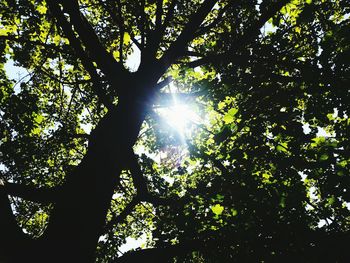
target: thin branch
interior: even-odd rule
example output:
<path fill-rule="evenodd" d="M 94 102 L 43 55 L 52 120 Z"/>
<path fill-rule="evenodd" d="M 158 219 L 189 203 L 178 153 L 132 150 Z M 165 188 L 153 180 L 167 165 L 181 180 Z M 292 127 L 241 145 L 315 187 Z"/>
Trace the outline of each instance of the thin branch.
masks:
<path fill-rule="evenodd" d="M 141 9 L 141 15 L 140 15 L 141 17 L 139 25 L 139 29 L 141 33 L 141 45 L 144 49 L 145 45 L 145 9 L 144 11 L 145 7 L 145 0 L 141 0 L 140 2 L 141 6 L 140 11 Z"/>
<path fill-rule="evenodd" d="M 80 133 L 76 134 L 68 134 L 69 137 L 74 138 L 81 138 L 87 140 L 88 140 L 92 137 L 88 134 L 83 133 Z"/>
<path fill-rule="evenodd" d="M 86 79 L 88 80 L 77 80 L 73 82 L 74 81 L 65 81 L 63 77 L 62 80 L 61 80 L 55 76 L 54 72 L 50 73 L 44 68 L 42 67 L 39 68 L 39 67 L 36 69 L 48 77 L 52 80 L 57 82 L 61 84 L 69 85 L 84 84 L 88 83 L 92 83 L 92 80 Z"/>
<path fill-rule="evenodd" d="M 216 64 L 221 63 L 225 63 L 232 62 L 239 65 L 242 64 L 246 63 L 249 59 L 249 57 L 234 54 L 232 50 L 228 52 L 223 54 L 209 54 L 200 59 L 195 60 L 187 63 L 185 64 L 187 67 L 194 68 L 210 63 Z"/>
<path fill-rule="evenodd" d="M 105 4 L 108 13 L 111 17 L 114 22 L 119 28 L 119 49 L 120 59 L 120 63 L 123 64 L 123 53 L 124 39 L 124 35 L 126 31 L 125 26 L 124 19 L 122 15 L 122 8 L 120 0 L 117 0 L 117 6 L 112 6 L 107 3 L 106 6 Z M 99 1 L 103 6 L 104 4 L 102 0 Z"/>
<path fill-rule="evenodd" d="M 192 251 L 204 250 L 207 246 L 212 245 L 219 244 L 219 241 L 215 240 L 207 240 L 204 238 L 201 239 L 195 239 L 186 241 L 182 241 L 180 244 L 172 245 L 166 245 L 162 247 L 149 248 L 135 251 L 128 252 L 111 262 L 114 263 L 121 263 L 144 262 L 168 262 L 173 258 L 177 256 L 182 256 Z"/>
<path fill-rule="evenodd" d="M 162 24 L 163 8 L 163 0 L 157 0 L 156 15 L 156 31 L 160 29 Z"/>
<path fill-rule="evenodd" d="M 138 47 L 141 52 L 142 52 L 144 48 L 139 41 L 137 41 L 134 34 L 132 33 L 130 33 L 130 37 L 133 43 Z"/>
<path fill-rule="evenodd" d="M 147 41 L 147 46 L 145 52 L 142 52 L 141 61 L 141 65 L 146 64 L 148 64 L 150 60 L 154 59 L 156 53 L 159 47 L 159 45 L 163 37 L 165 30 L 168 25 L 174 14 L 174 10 L 177 3 L 177 0 L 173 0 L 170 5 L 168 9 L 168 11 L 164 20 L 163 24 L 161 24 L 161 18 L 159 18 L 156 22 L 156 27 L 154 31 L 148 36 Z M 163 8 L 159 6 L 161 1 L 157 0 L 157 5 L 160 7 L 157 7 L 157 12 L 158 17 L 161 17 L 160 12 L 158 9 L 162 9 Z M 164 10 L 161 10 L 162 14 Z M 157 23 L 158 20 L 158 25 Z"/>
<path fill-rule="evenodd" d="M 223 17 L 228 8 L 234 4 L 238 3 L 234 1 L 231 2 L 226 5 L 226 6 L 219 10 L 219 12 L 215 19 L 210 23 L 207 25 L 200 27 L 196 33 L 195 34 L 196 38 L 198 36 L 200 36 L 208 32 L 213 28 L 219 24 L 223 19 Z"/>
<path fill-rule="evenodd" d="M 140 201 L 138 198 L 134 197 L 126 206 L 122 212 L 119 215 L 115 216 L 109 221 L 105 227 L 105 230 L 111 229 L 113 226 L 123 221 L 132 211 L 139 202 Z"/>
<path fill-rule="evenodd" d="M 25 43 L 34 45 L 39 46 L 41 46 L 46 49 L 51 49 L 61 53 L 70 54 L 69 50 L 66 50 L 54 44 L 42 43 L 44 42 L 40 41 L 31 40 L 23 38 L 19 38 L 18 36 L 12 35 L 5 35 L 7 36 L 1 35 L 0 38 L 0 40 L 7 40 L 16 42 L 21 43 Z M 69 47 L 68 45 L 65 47 Z"/>
<path fill-rule="evenodd" d="M 165 18 L 161 28 L 161 35 L 163 34 L 166 28 L 167 27 L 168 27 L 170 21 L 173 19 L 175 8 L 177 4 L 178 0 L 172 0 L 169 6 L 168 11 Z"/>

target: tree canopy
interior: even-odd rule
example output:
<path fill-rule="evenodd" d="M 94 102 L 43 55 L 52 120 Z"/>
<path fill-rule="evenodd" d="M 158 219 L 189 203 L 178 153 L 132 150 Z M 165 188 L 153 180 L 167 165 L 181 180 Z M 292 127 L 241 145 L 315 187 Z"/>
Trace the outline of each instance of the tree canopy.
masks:
<path fill-rule="evenodd" d="M 345 0 L 139 0 L 0 0 L 0 244 L 0 262 L 275 262 L 282 261 L 305 262 L 345 262 L 349 260 L 350 196 L 350 2 Z M 141 240 L 140 246 L 125 253 L 125 248 L 132 239 Z M 10 67 L 20 69 L 23 75 L 16 78 L 10 72 Z"/>

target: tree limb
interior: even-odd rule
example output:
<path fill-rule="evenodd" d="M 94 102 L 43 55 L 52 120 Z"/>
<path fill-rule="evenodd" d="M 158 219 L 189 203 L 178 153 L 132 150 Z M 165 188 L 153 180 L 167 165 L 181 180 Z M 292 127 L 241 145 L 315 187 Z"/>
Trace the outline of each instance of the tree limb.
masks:
<path fill-rule="evenodd" d="M 272 17 L 283 7 L 291 0 L 282 0 L 276 2 L 266 9 L 261 15 L 258 20 L 253 23 L 245 31 L 241 36 L 237 37 L 233 44 L 232 43 L 233 48 L 229 51 L 222 54 L 215 54 L 209 55 L 201 59 L 196 60 L 189 63 L 186 65 L 193 68 L 199 66 L 210 63 L 223 63 L 235 57 L 234 53 L 248 43 L 258 36 L 260 32 L 260 28 Z"/>
<path fill-rule="evenodd" d="M 143 198 L 141 197 L 144 196 L 148 195 L 147 183 L 144 177 L 140 166 L 137 159 L 136 155 L 131 151 L 129 159 L 129 168 L 132 176 L 133 182 L 134 185 L 137 191 L 137 195 L 139 198 Z"/>
<path fill-rule="evenodd" d="M 163 80 L 158 83 L 157 84 L 155 88 L 156 92 L 157 91 L 161 89 L 167 85 L 169 85 L 173 80 L 171 76 L 166 77 L 164 80 Z"/>
<path fill-rule="evenodd" d="M 0 188 L 5 194 L 14 196 L 22 198 L 30 201 L 37 202 L 43 204 L 47 204 L 51 203 L 56 202 L 59 197 L 61 190 L 59 187 L 51 188 L 37 188 L 33 186 L 20 184 L 10 183 L 7 182 L 1 186 L 0 184 Z"/>
<path fill-rule="evenodd" d="M 182 53 L 186 51 L 186 47 L 189 42 L 195 37 L 195 33 L 208 14 L 216 4 L 217 0 L 205 0 L 202 4 L 198 9 L 196 13 L 194 13 L 176 40 L 176 41 L 171 44 L 169 48 L 165 53 L 160 60 L 165 67 L 172 64 L 178 57 L 182 55 Z"/>
<path fill-rule="evenodd" d="M 180 256 L 189 252 L 189 249 L 185 249 L 184 247 L 177 245 L 173 245 L 175 246 L 171 246 L 160 248 L 151 248 L 134 251 L 126 253 L 122 256 L 116 259 L 111 263 L 124 263 L 143 262 L 162 263 L 167 262 L 171 259 L 176 256 Z"/>
<path fill-rule="evenodd" d="M 200 239 L 195 239 L 186 241 L 182 241 L 181 243 L 174 245 L 166 245 L 162 247 L 149 248 L 135 251 L 131 251 L 126 253 L 122 256 L 116 259 L 111 263 L 124 263 L 141 262 L 145 262 L 162 263 L 167 262 L 175 257 L 180 256 L 184 256 L 190 252 L 195 251 L 203 250 L 214 245 L 214 246 L 220 243 L 216 240 L 209 240 L 205 238 Z"/>
<path fill-rule="evenodd" d="M 56 2 L 52 0 L 48 0 L 48 5 L 52 13 L 55 17 L 58 23 L 64 32 L 81 61 L 84 67 L 90 75 L 93 85 L 93 89 L 95 93 L 107 108 L 111 109 L 114 105 L 105 93 L 100 82 L 100 77 L 97 72 L 93 64 L 83 49 L 80 42 L 76 37 L 71 26 L 62 12 L 60 7 Z"/>
<path fill-rule="evenodd" d="M 163 0 L 157 0 L 156 15 L 156 30 L 160 29 L 162 24 L 163 8 Z"/>
<path fill-rule="evenodd" d="M 0 178 L 0 224 L 1 228 L 0 243 L 0 247 L 1 251 L 0 256 L 0 260 L 5 260 L 5 262 L 14 262 L 9 260 L 21 256 L 17 254 L 19 250 L 23 252 L 29 248 L 32 242 L 23 232 L 18 225 L 12 211 L 10 203 L 4 188 L 4 183 Z M 15 262 L 20 262 L 19 260 Z"/>
<path fill-rule="evenodd" d="M 113 216 L 111 220 L 109 221 L 105 227 L 105 230 L 111 229 L 113 226 L 123 221 L 132 211 L 135 207 L 140 201 L 137 197 L 134 197 L 126 206 L 122 212 L 118 215 L 117 216 Z"/>
<path fill-rule="evenodd" d="M 106 75 L 113 80 L 113 84 L 117 84 L 116 80 L 110 76 L 120 75 L 121 76 L 127 73 L 122 64 L 117 62 L 110 53 L 107 52 L 105 47 L 101 44 L 94 30 L 84 15 L 80 12 L 79 7 L 79 3 L 75 0 L 71 0 L 69 1 L 60 1 L 65 10 L 70 16 L 71 23 L 73 24 L 75 29 L 78 33 L 82 42 L 87 49 L 90 56 L 95 60 L 97 64 Z"/>
<path fill-rule="evenodd" d="M 71 54 L 72 53 L 67 50 L 62 49 L 61 47 L 54 44 L 50 44 L 39 41 L 31 40 L 23 38 L 13 35 L 1 35 L 0 38 L 0 40 L 6 40 L 13 41 L 19 43 L 25 43 L 34 45 L 41 46 L 46 49 L 51 49 L 61 53 Z"/>

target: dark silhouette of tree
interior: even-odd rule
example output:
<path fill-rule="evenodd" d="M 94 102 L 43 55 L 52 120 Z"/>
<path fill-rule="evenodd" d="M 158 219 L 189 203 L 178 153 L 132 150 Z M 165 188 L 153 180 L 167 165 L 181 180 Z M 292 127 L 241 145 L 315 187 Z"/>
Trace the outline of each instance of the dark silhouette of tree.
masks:
<path fill-rule="evenodd" d="M 0 46 L 1 54 L 0 119 L 0 261 L 5 262 L 307 262 L 346 262 L 349 258 L 347 251 L 350 222 L 349 204 L 350 72 L 350 2 L 338 0 L 247 1 L 213 0 L 114 0 L 40 0 L 36 1 L 0 0 Z M 197 112 L 205 121 L 186 125 L 186 137 L 165 123 L 159 109 L 169 107 L 173 96 L 183 103 L 197 102 Z M 121 254 L 119 250 L 128 237 L 138 238 L 146 234 L 145 248 Z M 28 72 L 17 81 L 8 76 L 9 62 Z M 140 64 L 133 69 L 131 58 L 140 53 Z M 176 85 L 178 93 L 169 92 L 169 85 Z"/>

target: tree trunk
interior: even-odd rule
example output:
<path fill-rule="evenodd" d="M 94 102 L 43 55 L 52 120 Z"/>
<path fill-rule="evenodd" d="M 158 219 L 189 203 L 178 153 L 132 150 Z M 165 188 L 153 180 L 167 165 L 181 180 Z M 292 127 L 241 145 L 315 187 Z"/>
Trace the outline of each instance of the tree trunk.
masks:
<path fill-rule="evenodd" d="M 92 133 L 87 153 L 75 171 L 67 176 L 62 199 L 56 203 L 51 215 L 48 228 L 38 248 L 41 252 L 45 248 L 45 255 L 42 261 L 49 262 L 94 262 L 96 246 L 99 236 L 104 225 L 106 216 L 115 187 L 121 171 L 125 166 L 127 159 L 127 154 L 135 143 L 142 123 L 144 119 L 146 109 L 142 105 L 136 97 L 129 97 L 121 99 L 116 108 L 108 112 Z"/>

